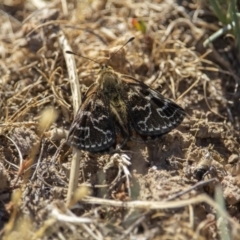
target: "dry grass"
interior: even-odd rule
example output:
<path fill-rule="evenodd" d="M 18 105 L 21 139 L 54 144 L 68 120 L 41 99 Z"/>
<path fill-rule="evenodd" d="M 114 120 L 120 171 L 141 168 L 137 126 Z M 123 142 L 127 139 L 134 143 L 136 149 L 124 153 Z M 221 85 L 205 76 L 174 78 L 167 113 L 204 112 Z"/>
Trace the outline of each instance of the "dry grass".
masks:
<path fill-rule="evenodd" d="M 0 105 L 2 110 L 0 114 L 0 216 L 1 238 L 7 239 L 44 239 L 238 239 L 240 228 L 239 150 L 240 146 L 239 129 L 239 83 L 237 63 L 233 61 L 236 52 L 230 37 L 219 39 L 214 43 L 211 49 L 203 49 L 202 44 L 207 37 L 218 29 L 217 21 L 206 5 L 198 5 L 198 1 L 184 1 L 179 5 L 173 1 L 104 1 L 57 1 L 51 2 L 33 1 L 19 1 L 19 5 L 8 6 L 1 4 L 0 59 Z M 131 142 L 127 143 L 125 155 L 119 156 L 117 160 L 108 154 L 95 155 L 84 152 L 73 153 L 65 143 L 66 133 L 81 102 L 81 97 L 97 76 L 98 64 L 83 57 L 76 57 L 65 52 L 71 48 L 74 53 L 93 59 L 98 62 L 105 62 L 113 55 L 109 63 L 116 71 L 131 75 L 158 90 L 166 97 L 173 99 L 185 109 L 188 115 L 181 125 L 157 142 L 147 144 Z M 70 177 L 70 166 L 75 156 L 80 162 L 72 167 L 78 175 L 78 179 Z M 113 56 L 116 51 L 133 35 L 136 39 Z M 200 174 L 206 172 L 203 176 L 203 182 L 197 183 L 196 174 Z M 52 109 L 43 118 L 42 111 L 50 108 L 55 110 L 52 116 Z M 71 189 L 68 182 L 72 182 Z"/>

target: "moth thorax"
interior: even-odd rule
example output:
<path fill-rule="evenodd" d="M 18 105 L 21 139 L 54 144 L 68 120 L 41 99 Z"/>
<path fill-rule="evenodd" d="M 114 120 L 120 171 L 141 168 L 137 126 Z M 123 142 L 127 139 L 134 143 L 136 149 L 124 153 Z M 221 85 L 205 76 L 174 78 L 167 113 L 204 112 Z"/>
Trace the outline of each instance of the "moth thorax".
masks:
<path fill-rule="evenodd" d="M 118 96 L 120 89 L 121 91 L 121 85 L 119 83 L 119 79 L 118 75 L 117 75 L 113 73 L 106 73 L 103 75 L 102 84 L 102 89 L 105 94 L 109 96 L 115 95 L 117 94 Z"/>

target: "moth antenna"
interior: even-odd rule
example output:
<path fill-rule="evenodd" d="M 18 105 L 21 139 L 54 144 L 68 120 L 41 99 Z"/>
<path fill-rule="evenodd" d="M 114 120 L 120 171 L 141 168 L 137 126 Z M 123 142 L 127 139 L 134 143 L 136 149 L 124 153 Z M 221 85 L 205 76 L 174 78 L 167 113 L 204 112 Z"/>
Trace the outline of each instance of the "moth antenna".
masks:
<path fill-rule="evenodd" d="M 107 62 L 109 62 L 112 58 L 114 56 L 121 50 L 122 50 L 124 46 L 125 46 L 129 43 L 135 39 L 135 37 L 131 37 L 127 42 L 120 47 L 117 51 L 113 53 Z"/>
<path fill-rule="evenodd" d="M 100 65 L 102 65 L 97 61 L 92 59 L 81 55 L 79 54 L 77 54 L 71 51 L 66 51 L 66 53 L 74 55 L 80 57 L 87 59 L 96 63 Z"/>
<path fill-rule="evenodd" d="M 71 51 L 66 51 L 66 53 L 74 55 L 80 57 L 87 59 L 96 63 L 100 65 L 101 67 L 101 63 L 100 63 L 97 61 L 92 59 L 85 56 L 83 56 L 79 54 L 77 54 Z M 115 52 L 114 52 L 107 62 L 109 62 L 113 56 L 115 56 L 122 48 L 123 50 L 123 47 L 127 45 L 127 44 L 135 39 L 135 37 L 132 37 L 124 44 Z"/>

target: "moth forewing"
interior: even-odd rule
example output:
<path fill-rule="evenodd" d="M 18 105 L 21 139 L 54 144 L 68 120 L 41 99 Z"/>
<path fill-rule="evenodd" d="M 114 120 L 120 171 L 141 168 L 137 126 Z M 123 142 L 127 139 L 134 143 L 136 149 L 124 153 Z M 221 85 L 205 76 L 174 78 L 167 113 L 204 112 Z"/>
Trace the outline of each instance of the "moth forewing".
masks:
<path fill-rule="evenodd" d="M 109 107 L 109 101 L 100 91 L 93 91 L 88 92 L 87 97 L 78 111 L 70 129 L 67 142 L 70 145 L 79 149 L 86 150 L 90 152 L 97 152 L 102 151 L 111 147 L 115 143 L 116 137 L 115 133 L 114 124 L 111 117 Z"/>
<path fill-rule="evenodd" d="M 131 77 L 124 76 L 123 81 L 125 97 L 128 101 L 127 102 L 129 116 L 131 123 L 133 127 L 140 135 L 149 136 L 160 136 L 170 131 L 181 123 L 185 115 L 184 110 L 175 103 L 170 100 L 165 98 L 158 92 L 152 89 L 145 84 Z"/>

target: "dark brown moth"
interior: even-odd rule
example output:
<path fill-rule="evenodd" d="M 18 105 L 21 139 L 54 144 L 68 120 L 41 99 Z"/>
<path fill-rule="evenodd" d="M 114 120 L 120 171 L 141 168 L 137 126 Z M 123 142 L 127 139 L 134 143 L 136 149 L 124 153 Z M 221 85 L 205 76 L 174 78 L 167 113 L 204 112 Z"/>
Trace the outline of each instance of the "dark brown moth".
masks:
<path fill-rule="evenodd" d="M 90 86 L 83 99 L 83 103 L 79 109 L 70 129 L 67 141 L 70 146 L 80 149 L 95 153 L 108 150 L 112 147 L 116 147 L 121 148 L 125 143 L 129 139 L 144 141 L 157 138 L 169 132 L 180 124 L 184 118 L 185 112 L 182 108 L 172 101 L 163 97 L 158 91 L 152 89 L 142 82 L 130 76 L 120 74 L 107 65 L 101 65 L 97 80 Z"/>

